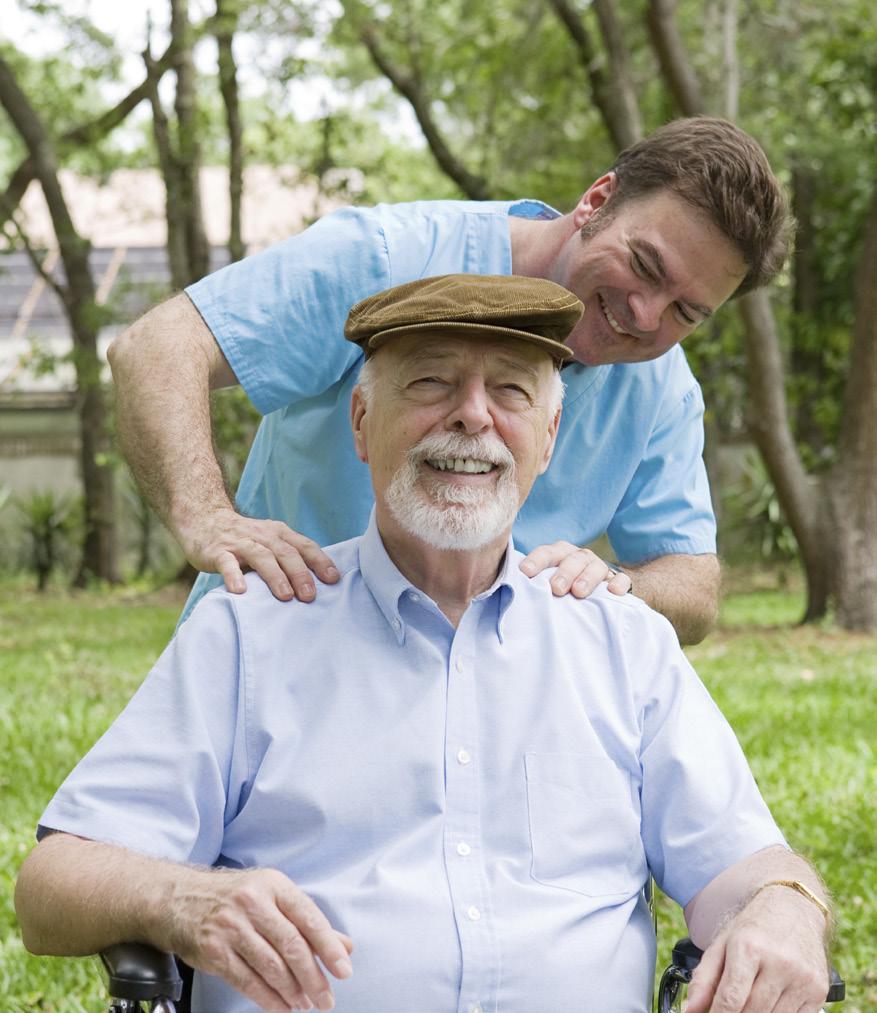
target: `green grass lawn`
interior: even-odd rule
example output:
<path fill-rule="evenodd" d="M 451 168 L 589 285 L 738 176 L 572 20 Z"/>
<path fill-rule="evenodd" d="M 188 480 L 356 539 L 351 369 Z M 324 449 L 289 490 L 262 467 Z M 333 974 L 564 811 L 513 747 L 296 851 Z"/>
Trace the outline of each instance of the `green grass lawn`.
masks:
<path fill-rule="evenodd" d="M 737 731 L 764 794 L 791 844 L 817 863 L 836 899 L 839 923 L 833 958 L 847 981 L 849 999 L 842 1008 L 847 1013 L 877 1012 L 877 769 L 874 756 L 877 733 L 877 638 L 845 634 L 830 628 L 794 628 L 802 603 L 799 593 L 749 589 L 738 579 L 726 599 L 720 629 L 688 654 Z M 0 1009 L 5 1013 L 36 1010 L 65 1012 L 101 1010 L 101 981 L 94 962 L 32 958 L 23 951 L 11 902 L 16 871 L 31 845 L 35 822 L 59 782 L 125 703 L 169 638 L 182 602 L 176 594 L 135 594 L 130 591 L 72 594 L 58 591 L 42 599 L 19 581 L 0 583 L 0 948 Z M 660 963 L 665 962 L 673 939 L 685 933 L 681 915 L 665 897 L 659 902 Z"/>

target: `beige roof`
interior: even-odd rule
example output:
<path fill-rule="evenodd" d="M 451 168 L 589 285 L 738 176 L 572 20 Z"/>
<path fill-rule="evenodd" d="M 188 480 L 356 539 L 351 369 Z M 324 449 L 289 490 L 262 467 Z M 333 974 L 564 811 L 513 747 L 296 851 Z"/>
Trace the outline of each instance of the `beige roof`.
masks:
<path fill-rule="evenodd" d="M 118 170 L 102 181 L 85 178 L 65 169 L 60 172 L 61 185 L 78 231 L 90 239 L 94 247 L 159 247 L 166 243 L 165 188 L 158 170 Z M 321 195 L 311 177 L 304 181 L 295 167 L 250 166 L 245 169 L 242 214 L 243 239 L 250 252 L 289 237 L 334 208 L 353 201 L 362 188 L 361 175 L 354 170 L 334 170 L 335 178 L 328 182 L 341 193 L 331 196 Z M 202 201 L 209 244 L 224 245 L 228 239 L 230 212 L 227 168 L 206 166 L 201 172 Z M 34 244 L 54 247 L 53 232 L 40 185 L 33 181 L 21 203 L 24 222 Z"/>

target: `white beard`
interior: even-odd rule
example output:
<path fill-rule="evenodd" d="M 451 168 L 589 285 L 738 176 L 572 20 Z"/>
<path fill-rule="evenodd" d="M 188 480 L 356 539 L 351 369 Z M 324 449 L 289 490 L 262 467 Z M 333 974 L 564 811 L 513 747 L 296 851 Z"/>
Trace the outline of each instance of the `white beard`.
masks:
<path fill-rule="evenodd" d="M 480 548 L 501 536 L 511 527 L 519 509 L 518 492 L 515 480 L 515 461 L 510 451 L 499 440 L 450 434 L 429 436 L 408 451 L 406 462 L 394 476 L 386 492 L 386 504 L 392 516 L 402 528 L 425 543 L 442 550 L 472 550 Z M 429 458 L 474 458 L 500 465 L 499 478 L 494 486 L 455 486 L 440 481 L 424 483 L 423 464 Z"/>

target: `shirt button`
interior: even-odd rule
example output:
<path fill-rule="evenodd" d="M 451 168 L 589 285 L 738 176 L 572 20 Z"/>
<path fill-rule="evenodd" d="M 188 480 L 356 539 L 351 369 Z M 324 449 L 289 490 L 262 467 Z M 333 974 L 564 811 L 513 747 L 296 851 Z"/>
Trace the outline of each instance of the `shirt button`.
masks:
<path fill-rule="evenodd" d="M 472 921 L 478 921 L 481 917 L 481 912 L 476 906 L 472 905 L 467 910 L 467 914 L 468 918 Z"/>
<path fill-rule="evenodd" d="M 420 595 L 414 592 L 410 592 L 409 595 L 411 602 L 420 602 Z"/>
<path fill-rule="evenodd" d="M 397 631 L 401 629 L 401 623 L 399 619 L 393 619 L 392 624 L 393 628 Z"/>
<path fill-rule="evenodd" d="M 471 761 L 471 757 L 467 750 L 462 748 L 457 751 L 456 757 L 459 764 L 463 765 L 467 765 Z"/>
<path fill-rule="evenodd" d="M 466 842 L 462 842 L 457 845 L 456 849 L 458 854 L 459 855 L 464 857 L 470 855 L 471 851 L 471 847 Z"/>

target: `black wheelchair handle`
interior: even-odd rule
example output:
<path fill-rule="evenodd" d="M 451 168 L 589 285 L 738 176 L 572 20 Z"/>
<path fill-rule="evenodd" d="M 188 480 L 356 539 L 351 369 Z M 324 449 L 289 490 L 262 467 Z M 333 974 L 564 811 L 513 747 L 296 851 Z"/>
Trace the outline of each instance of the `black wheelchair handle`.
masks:
<path fill-rule="evenodd" d="M 688 936 L 677 942 L 672 951 L 672 958 L 673 966 L 680 971 L 690 976 L 698 965 L 703 953 L 692 941 Z M 830 983 L 825 1002 L 830 1003 L 839 1002 L 845 1000 L 845 983 L 833 965 L 830 969 Z"/>
<path fill-rule="evenodd" d="M 113 998 L 142 1001 L 166 998 L 176 1001 L 182 996 L 183 982 L 172 954 L 162 952 L 149 945 L 140 943 L 121 943 L 109 947 L 99 954 L 108 974 L 108 991 Z"/>

